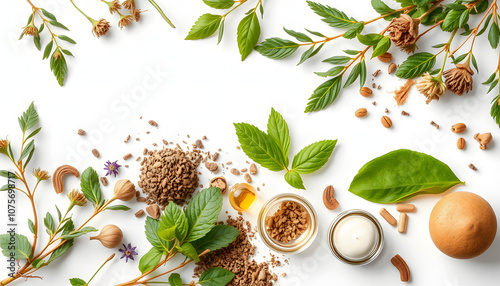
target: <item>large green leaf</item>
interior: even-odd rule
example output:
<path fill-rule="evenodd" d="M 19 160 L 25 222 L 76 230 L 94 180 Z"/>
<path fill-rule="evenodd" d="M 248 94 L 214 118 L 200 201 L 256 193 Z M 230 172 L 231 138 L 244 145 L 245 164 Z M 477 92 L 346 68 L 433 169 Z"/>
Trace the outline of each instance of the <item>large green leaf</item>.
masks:
<path fill-rule="evenodd" d="M 282 115 L 273 108 L 272 107 L 271 113 L 268 120 L 267 128 L 267 132 L 270 137 L 276 142 L 282 153 L 285 160 L 284 163 L 287 167 L 289 163 L 288 156 L 290 145 L 290 138 L 288 126 L 286 122 L 283 118 Z"/>
<path fill-rule="evenodd" d="M 214 34 L 217 30 L 220 24 L 222 19 L 222 15 L 205 14 L 199 17 L 199 18 L 192 27 L 187 36 L 184 40 L 194 40 L 203 39 L 208 37 Z"/>
<path fill-rule="evenodd" d="M 4 256 L 9 257 L 13 255 L 15 259 L 22 260 L 26 260 L 31 257 L 32 251 L 32 247 L 26 236 L 14 233 L 8 233 L 0 235 L 0 247 Z"/>
<path fill-rule="evenodd" d="M 151 270 L 159 264 L 162 256 L 163 256 L 163 252 L 162 252 L 155 248 L 151 248 L 144 256 L 142 256 L 139 262 L 139 270 L 143 273 L 147 272 Z"/>
<path fill-rule="evenodd" d="M 174 273 L 169 276 L 168 281 L 171 286 L 182 286 L 182 279 L 179 273 Z"/>
<path fill-rule="evenodd" d="M 18 121 L 22 131 L 25 132 L 35 126 L 38 122 L 38 114 L 35 108 L 34 103 L 33 101 L 28 108 L 23 114 L 22 116 L 18 118 Z"/>
<path fill-rule="evenodd" d="M 198 283 L 202 285 L 203 286 L 217 286 L 226 285 L 234 278 L 235 274 L 228 270 L 222 268 L 216 267 L 215 267 L 205 271 L 200 277 Z"/>
<path fill-rule="evenodd" d="M 200 259 L 196 250 L 191 243 L 187 242 L 186 242 L 181 245 L 176 245 L 176 249 L 185 256 L 191 259 L 195 262 L 199 262 L 200 260 Z"/>
<path fill-rule="evenodd" d="M 292 165 L 292 169 L 297 171 L 300 174 L 306 174 L 314 172 L 320 169 L 327 162 L 331 155 L 336 145 L 337 140 L 323 140 L 309 145 L 304 148 L 294 157 Z"/>
<path fill-rule="evenodd" d="M 260 45 L 256 46 L 254 49 L 262 55 L 272 59 L 282 59 L 286 58 L 294 53 L 298 48 L 299 44 L 289 40 L 273 37 L 274 38 L 269 38 L 260 43 Z"/>
<path fill-rule="evenodd" d="M 209 6 L 216 9 L 227 9 L 232 7 L 235 3 L 235 1 L 233 0 L 203 0 L 204 3 Z"/>
<path fill-rule="evenodd" d="M 213 251 L 226 247 L 231 243 L 238 237 L 239 233 L 238 229 L 228 225 L 217 225 L 203 237 L 197 240 L 192 242 L 193 247 L 196 249 L 198 254 L 208 249 L 208 250 Z"/>
<path fill-rule="evenodd" d="M 219 188 L 208 188 L 201 191 L 193 197 L 193 198 L 189 203 L 186 209 L 186 215 L 189 226 L 188 234 L 185 241 L 189 242 L 197 240 L 205 236 L 210 230 L 214 228 L 214 225 L 222 208 L 223 201 L 221 193 Z"/>
<path fill-rule="evenodd" d="M 159 232 L 160 222 L 148 216 L 146 219 L 145 226 L 145 232 L 147 240 L 151 243 L 151 245 L 159 251 L 166 252 L 170 251 L 173 246 L 173 242 L 164 240 L 159 237 Z"/>
<path fill-rule="evenodd" d="M 52 253 L 47 263 L 49 263 L 65 253 L 67 251 L 73 246 L 74 240 L 72 239 L 68 239 L 63 245 L 58 248 L 53 252 Z"/>
<path fill-rule="evenodd" d="M 272 171 L 281 171 L 287 167 L 287 162 L 277 143 L 273 139 L 273 138 L 253 125 L 245 123 L 234 123 L 238 139 L 241 147 L 247 156 L 264 167 Z"/>
<path fill-rule="evenodd" d="M 323 83 L 317 88 L 315 90 L 309 99 L 305 112 L 307 113 L 324 109 L 329 105 L 334 102 L 339 94 L 342 87 L 342 75 L 340 75 L 327 81 Z"/>
<path fill-rule="evenodd" d="M 237 29 L 237 40 L 239 49 L 241 56 L 241 61 L 245 60 L 248 55 L 250 54 L 257 44 L 261 31 L 259 22 L 258 17 L 256 11 L 254 11 L 243 18 L 240 22 Z"/>
<path fill-rule="evenodd" d="M 303 181 L 299 173 L 295 170 L 291 170 L 286 173 L 285 173 L 284 177 L 287 182 L 288 183 L 293 187 L 298 189 L 302 189 L 305 190 L 305 186 L 303 185 Z"/>
<path fill-rule="evenodd" d="M 96 206 L 100 206 L 103 201 L 101 188 L 100 187 L 99 175 L 97 173 L 91 166 L 82 173 L 80 186 L 85 197 Z"/>
<path fill-rule="evenodd" d="M 348 16 L 343 12 L 335 8 L 334 8 L 310 1 L 307 2 L 309 6 L 315 13 L 321 17 L 323 21 L 333 27 L 338 28 L 348 28 L 358 22 L 353 18 Z"/>
<path fill-rule="evenodd" d="M 67 73 L 68 70 L 67 63 L 63 54 L 60 48 L 56 48 L 52 55 L 51 54 L 50 63 L 50 68 L 57 80 L 60 86 L 63 86 Z"/>
<path fill-rule="evenodd" d="M 179 241 L 183 241 L 186 237 L 188 233 L 188 221 L 185 214 L 181 210 L 174 202 L 170 202 L 165 209 L 161 217 L 158 231 L 159 233 L 165 230 L 171 229 L 171 228 L 175 227 L 175 235 Z"/>
<path fill-rule="evenodd" d="M 383 203 L 387 204 L 391 203 L 402 202 L 420 194 L 439 194 L 458 184 L 463 184 L 447 165 L 429 155 L 405 149 L 401 149 L 388 153 L 369 162 L 363 166 L 353 180 L 349 188 L 349 191 L 367 200 L 377 203 Z"/>
<path fill-rule="evenodd" d="M 407 58 L 407 60 L 403 62 L 397 70 L 396 75 L 397 77 L 402 78 L 408 79 L 413 78 L 420 76 L 424 73 L 432 69 L 435 64 L 436 60 L 436 56 L 430 53 L 424 52 L 422 53 L 418 53 L 411 56 Z"/>
<path fill-rule="evenodd" d="M 401 12 L 395 12 L 395 10 L 391 8 L 381 0 L 371 0 L 372 7 L 373 7 L 376 12 L 377 12 L 382 16 L 389 14 L 392 14 L 383 18 L 386 19 L 384 20 L 390 21 L 391 19 L 399 17 L 399 14 L 400 16 Z"/>

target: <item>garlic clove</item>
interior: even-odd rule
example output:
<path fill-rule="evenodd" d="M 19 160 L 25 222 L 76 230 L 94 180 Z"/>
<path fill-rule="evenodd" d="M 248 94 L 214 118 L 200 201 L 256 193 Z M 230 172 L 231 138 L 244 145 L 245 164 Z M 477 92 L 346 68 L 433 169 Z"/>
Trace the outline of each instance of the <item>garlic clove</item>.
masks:
<path fill-rule="evenodd" d="M 90 237 L 90 240 L 99 240 L 104 247 L 109 248 L 114 248 L 120 245 L 122 241 L 123 237 L 123 234 L 120 228 L 115 225 L 110 224 L 102 228 L 100 233 L 96 236 Z"/>

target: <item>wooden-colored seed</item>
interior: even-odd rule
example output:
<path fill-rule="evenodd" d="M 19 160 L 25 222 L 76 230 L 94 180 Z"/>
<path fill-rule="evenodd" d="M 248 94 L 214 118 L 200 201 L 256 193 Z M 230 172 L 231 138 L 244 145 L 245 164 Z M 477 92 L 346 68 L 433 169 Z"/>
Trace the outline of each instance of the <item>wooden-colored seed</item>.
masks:
<path fill-rule="evenodd" d="M 388 63 L 392 62 L 392 54 L 388 52 L 385 53 L 377 57 L 379 60 L 385 63 Z"/>
<path fill-rule="evenodd" d="M 454 125 L 453 125 L 451 129 L 453 133 L 460 134 L 460 133 L 464 133 L 466 131 L 467 127 L 464 123 L 458 123 Z"/>
<path fill-rule="evenodd" d="M 103 186 L 107 186 L 108 185 L 108 181 L 106 177 L 101 177 L 100 179 L 101 183 Z"/>
<path fill-rule="evenodd" d="M 367 116 L 367 109 L 365 108 L 358 108 L 360 109 L 356 110 L 355 115 L 357 118 L 363 118 Z"/>
<path fill-rule="evenodd" d="M 93 155 L 97 158 L 101 157 L 100 156 L 100 152 L 96 149 L 93 149 L 92 152 Z"/>
<path fill-rule="evenodd" d="M 135 213 L 135 217 L 138 218 L 143 216 L 145 212 L 143 211 L 145 210 L 140 209 L 142 210 L 140 210 Z"/>
<path fill-rule="evenodd" d="M 396 210 L 400 212 L 407 213 L 415 212 L 416 210 L 416 209 L 415 205 L 411 204 L 397 204 L 396 206 Z"/>
<path fill-rule="evenodd" d="M 411 277 L 411 274 L 408 266 L 404 259 L 398 254 L 391 259 L 391 263 L 397 268 L 400 273 L 400 278 L 402 282 L 406 282 L 410 281 Z"/>
<path fill-rule="evenodd" d="M 371 97 L 373 92 L 372 91 L 370 88 L 366 87 L 362 87 L 360 90 L 360 94 L 364 97 Z"/>
<path fill-rule="evenodd" d="M 130 153 L 126 153 L 128 154 L 124 155 L 123 159 L 126 160 L 130 159 L 132 156 L 132 154 Z"/>
<path fill-rule="evenodd" d="M 384 208 L 382 208 L 379 212 L 380 214 L 390 225 L 395 226 L 397 225 L 397 220 Z"/>
<path fill-rule="evenodd" d="M 406 233 L 407 229 L 408 220 L 408 216 L 407 214 L 402 212 L 403 213 L 400 213 L 399 221 L 398 226 L 398 231 L 401 233 Z"/>
<path fill-rule="evenodd" d="M 392 126 L 392 120 L 387 116 L 383 116 L 381 119 L 381 121 L 382 125 L 386 128 L 391 128 Z"/>
<path fill-rule="evenodd" d="M 464 138 L 462 137 L 458 139 L 457 142 L 457 147 L 460 151 L 461 150 L 465 149 L 466 145 L 466 142 Z"/>
<path fill-rule="evenodd" d="M 388 68 L 388 74 L 392 74 L 397 68 L 395 63 L 391 63 Z"/>

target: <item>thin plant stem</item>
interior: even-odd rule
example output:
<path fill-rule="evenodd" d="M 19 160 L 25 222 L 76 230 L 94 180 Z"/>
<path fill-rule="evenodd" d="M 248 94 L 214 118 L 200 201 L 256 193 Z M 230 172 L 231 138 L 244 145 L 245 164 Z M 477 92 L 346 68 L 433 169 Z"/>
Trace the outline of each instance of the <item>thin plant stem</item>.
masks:
<path fill-rule="evenodd" d="M 73 0 L 70 0 L 70 1 L 75 8 L 83 15 L 94 25 L 94 23 L 97 21 L 87 15 L 75 4 Z"/>
<path fill-rule="evenodd" d="M 176 28 L 169 18 L 167 17 L 159 5 L 153 0 L 148 0 L 160 14 L 163 18 L 172 28 Z"/>

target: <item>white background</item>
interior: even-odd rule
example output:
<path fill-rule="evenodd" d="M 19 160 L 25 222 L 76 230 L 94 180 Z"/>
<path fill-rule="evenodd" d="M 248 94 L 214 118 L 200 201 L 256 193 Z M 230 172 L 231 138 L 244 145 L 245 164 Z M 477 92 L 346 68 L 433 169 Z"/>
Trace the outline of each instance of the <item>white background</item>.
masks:
<path fill-rule="evenodd" d="M 342 211 L 354 208 L 364 209 L 376 215 L 382 206 L 368 202 L 348 192 L 350 182 L 362 165 L 373 158 L 395 149 L 406 148 L 428 153 L 450 165 L 459 178 L 468 183 L 455 190 L 473 192 L 483 196 L 500 215 L 500 196 L 497 181 L 500 168 L 498 143 L 500 132 L 488 113 L 493 94 L 486 95 L 487 87 L 480 85 L 494 71 L 499 52 L 491 50 L 484 36 L 479 39 L 475 49 L 481 72 L 474 76 L 474 91 L 461 97 L 449 93 L 440 101 L 426 105 L 424 97 L 413 90 L 407 103 L 398 109 L 390 93 L 404 82 L 386 74 L 387 65 L 374 60 L 368 63 L 369 74 L 379 68 L 383 71 L 374 81 L 383 87 L 368 99 L 359 96 L 357 82 L 343 91 L 336 102 L 323 111 L 311 114 L 303 114 L 310 93 L 325 80 L 312 73 L 329 69 L 321 60 L 341 53 L 341 49 L 362 47 L 357 41 L 341 39 L 327 44 L 316 57 L 297 67 L 300 52 L 286 60 L 273 61 L 254 52 L 242 63 L 236 45 L 236 27 L 244 12 L 255 5 L 248 2 L 227 19 L 224 39 L 217 47 L 215 38 L 198 41 L 183 41 L 192 24 L 202 13 L 217 13 L 199 0 L 181 1 L 158 1 L 177 26 L 175 30 L 170 28 L 146 1 L 138 1 L 139 8 L 148 9 L 141 21 L 121 31 L 103 3 L 96 1 L 79 1 L 81 8 L 95 18 L 105 17 L 113 23 L 109 36 L 98 39 L 92 36 L 90 23 L 65 0 L 39 0 L 33 2 L 55 14 L 61 22 L 71 29 L 67 34 L 79 43 L 68 47 L 76 57 L 68 59 L 69 71 L 64 87 L 59 87 L 49 69 L 49 64 L 35 48 L 29 38 L 16 40 L 30 12 L 30 6 L 23 1 L 12 1 L 3 14 L 0 47 L 0 95 L 2 99 L 0 118 L 0 138 L 8 135 L 16 147 L 20 139 L 17 117 L 35 100 L 43 130 L 37 137 L 37 151 L 31 167 L 42 167 L 52 172 L 61 164 L 70 163 L 82 171 L 90 165 L 102 172 L 104 161 L 120 159 L 129 152 L 136 156 L 162 139 L 178 142 L 186 140 L 190 143 L 204 135 L 208 136 L 205 147 L 213 152 L 222 147 L 220 162 L 233 161 L 240 169 L 245 166 L 246 156 L 235 148 L 238 143 L 232 122 L 250 122 L 264 130 L 272 106 L 288 121 L 291 135 L 291 156 L 310 143 L 323 139 L 340 139 L 329 163 L 318 173 L 303 176 L 307 191 L 294 190 L 284 181 L 282 172 L 274 173 L 260 168 L 254 184 L 261 187 L 258 204 L 244 216 L 254 224 L 260 207 L 269 198 L 283 192 L 298 193 L 312 202 L 319 216 L 320 224 L 318 239 L 307 251 L 289 257 L 289 266 L 279 269 L 289 275 L 279 280 L 279 285 L 313 285 L 318 284 L 355 285 L 400 285 L 398 272 L 390 263 L 390 258 L 399 253 L 411 268 L 413 285 L 496 285 L 500 277 L 500 239 L 496 240 L 485 254 L 470 260 L 455 260 L 444 255 L 433 245 L 428 232 L 428 218 L 433 206 L 441 196 L 420 197 L 412 201 L 419 211 L 410 215 L 407 234 L 399 234 L 396 229 L 381 220 L 386 236 L 385 247 L 379 258 L 369 266 L 357 267 L 345 265 L 335 259 L 327 247 L 326 236 L 330 222 Z M 68 285 L 68 278 L 79 277 L 87 280 L 102 262 L 117 249 L 107 250 L 85 236 L 80 239 L 68 254 L 39 272 L 43 280 L 16 281 L 14 285 Z M 261 40 L 272 36 L 287 37 L 281 27 L 300 30 L 305 27 L 332 36 L 341 32 L 327 26 L 308 8 L 305 1 L 275 1 L 266 1 Z M 125 234 L 124 241 L 137 245 L 141 256 L 149 249 L 143 231 L 143 219 L 136 219 L 133 214 L 145 205 L 131 201 L 129 212 L 104 213 L 90 224 L 99 228 L 110 223 L 120 226 Z M 139 275 L 137 261 L 127 263 L 115 258 L 96 278 L 94 285 L 113 285 Z M 368 0 L 350 1 L 319 1 L 342 9 L 358 20 L 366 20 L 379 16 L 370 8 Z M 55 195 L 50 182 L 45 182 L 37 195 L 40 217 L 47 211 L 54 211 L 54 202 L 62 208 L 68 203 L 64 195 Z M 334 211 L 327 210 L 322 203 L 322 190 L 329 184 L 334 185 L 341 207 Z M 465 122 L 469 129 L 464 135 L 468 145 L 463 152 L 456 148 L 457 135 L 450 132 L 450 126 L 458 122 Z M 19 195 L 18 218 L 21 233 L 27 234 L 26 220 L 32 216 L 26 199 Z M 480 150 L 472 137 L 476 132 L 492 132 L 494 140 L 487 151 Z M 447 40 L 447 34 L 431 33 L 419 45 L 422 49 Z M 119 176 L 137 182 L 139 165 L 130 159 L 130 169 L 123 169 Z M 386 107 L 394 124 L 393 129 L 386 129 L 379 123 Z M 75 209 L 74 219 L 81 222 L 92 211 L 88 207 Z M 365 106 L 370 114 L 364 119 L 354 118 L 354 110 Z M 365 31 L 378 32 L 387 24 L 382 21 L 368 26 Z M 396 63 L 401 63 L 405 56 L 392 47 Z M 0 204 L 1 223 L 5 226 L 6 204 Z M 97 160 L 89 153 L 92 148 L 100 149 L 102 158 Z M 73 178 L 66 181 L 67 188 L 78 188 L 78 181 Z M 124 144 L 123 139 L 129 134 L 142 139 Z M 211 176 L 204 168 L 201 183 L 206 185 Z M 79 137 L 75 132 L 80 128 L 87 130 L 89 136 Z M 147 123 L 152 118 L 160 124 L 158 129 L 150 127 Z M 191 281 L 190 268 L 182 273 L 185 281 Z M 244 179 L 227 175 L 231 185 Z M 259 244 L 260 254 L 269 257 L 267 248 Z M 442 126 L 438 131 L 428 123 L 432 120 Z M 473 162 L 479 170 L 475 173 L 466 166 Z M 103 188 L 106 197 L 111 197 L 112 187 Z M 9 168 L 9 162 L 1 158 L 1 168 Z M 395 205 L 384 206 L 396 216 Z M 400 116 L 401 109 L 410 112 L 410 117 Z M 224 210 L 231 210 L 226 197 Z"/>

